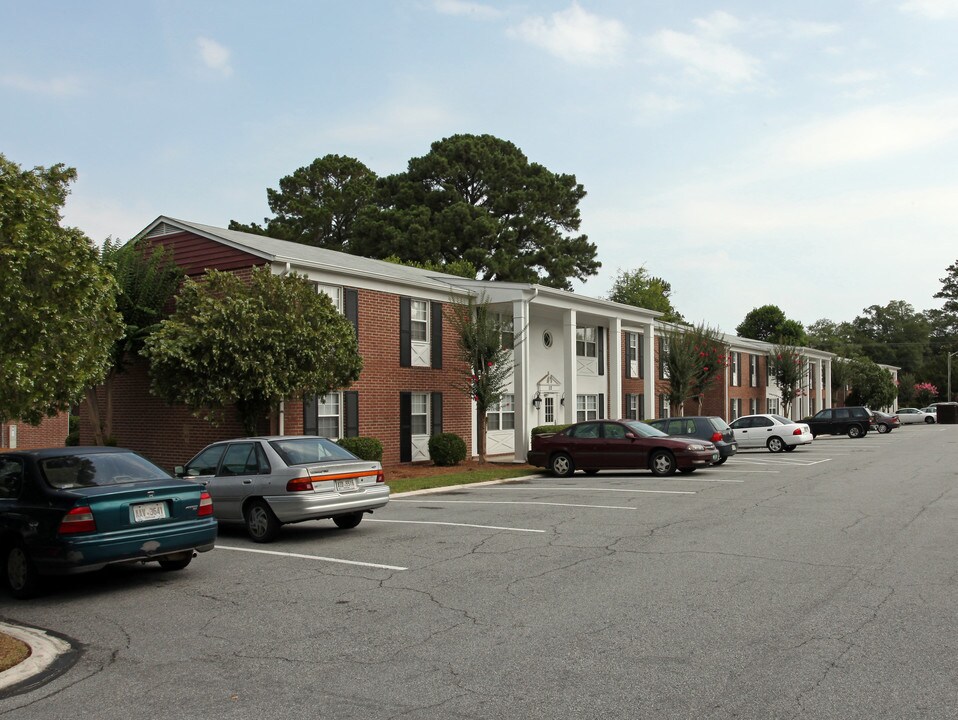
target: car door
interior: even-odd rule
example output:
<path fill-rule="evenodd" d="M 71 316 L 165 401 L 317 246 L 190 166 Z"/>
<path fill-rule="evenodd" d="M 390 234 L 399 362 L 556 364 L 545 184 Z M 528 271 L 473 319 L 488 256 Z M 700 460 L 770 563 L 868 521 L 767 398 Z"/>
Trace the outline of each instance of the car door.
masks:
<path fill-rule="evenodd" d="M 749 429 L 749 435 L 753 447 L 765 447 L 770 437 L 775 434 L 776 424 L 771 418 L 760 416 L 756 416 L 752 418 L 751 426 Z"/>
<path fill-rule="evenodd" d="M 740 448 L 748 448 L 753 446 L 752 436 L 750 431 L 754 417 L 744 417 L 737 419 L 730 424 L 730 428 L 732 429 L 736 442 Z"/>
<path fill-rule="evenodd" d="M 641 442 L 628 436 L 632 434 L 628 427 L 623 424 L 614 422 L 603 422 L 602 427 L 603 440 L 601 451 L 602 459 L 606 464 L 594 467 L 625 469 L 644 468 L 647 464 L 645 449 Z"/>
<path fill-rule="evenodd" d="M 603 442 L 600 422 L 586 422 L 575 426 L 570 434 L 567 446 L 575 467 L 582 469 L 598 469 L 611 467 L 609 459 L 603 451 Z"/>
<path fill-rule="evenodd" d="M 214 503 L 214 512 L 224 518 L 239 519 L 243 517 L 243 503 L 249 496 L 262 496 L 268 494 L 268 464 L 258 442 L 245 441 L 230 443 L 227 448 L 215 477 L 208 484 Z"/>
<path fill-rule="evenodd" d="M 830 409 L 823 409 L 814 415 L 808 423 L 814 435 L 823 434 L 831 434 L 833 431 L 832 422 L 833 424 L 833 411 Z"/>

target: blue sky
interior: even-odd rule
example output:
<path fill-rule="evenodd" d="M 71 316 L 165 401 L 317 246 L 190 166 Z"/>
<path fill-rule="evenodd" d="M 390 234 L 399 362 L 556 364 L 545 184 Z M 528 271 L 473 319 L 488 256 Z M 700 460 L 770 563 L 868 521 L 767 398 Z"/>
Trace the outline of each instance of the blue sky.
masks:
<path fill-rule="evenodd" d="M 261 222 L 269 213 L 265 189 L 315 158 L 332 153 L 356 157 L 380 175 L 402 171 L 410 158 L 425 155 L 433 141 L 458 133 L 489 133 L 511 141 L 553 172 L 573 173 L 589 193 L 581 204 L 582 229 L 596 245 L 603 269 L 575 291 L 605 297 L 617 271 L 643 267 L 673 284 L 672 302 L 686 318 L 731 332 L 751 308 L 772 302 L 806 325 L 819 319 L 850 320 L 868 306 L 903 299 L 920 310 L 941 306 L 933 297 L 958 251 L 958 0 L 870 0 L 779 2 L 648 2 L 640 0 L 487 2 L 457 0 L 206 2 L 0 0 L 0 153 L 25 167 L 65 162 L 79 172 L 63 217 L 100 243 L 107 236 L 128 239 L 160 214 L 225 227 L 231 219 Z"/>

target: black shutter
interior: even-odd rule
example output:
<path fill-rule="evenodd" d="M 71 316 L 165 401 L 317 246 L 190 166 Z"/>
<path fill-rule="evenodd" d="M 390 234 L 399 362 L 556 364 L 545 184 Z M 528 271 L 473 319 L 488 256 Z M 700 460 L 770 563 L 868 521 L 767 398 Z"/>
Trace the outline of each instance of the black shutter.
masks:
<path fill-rule="evenodd" d="M 400 297 L 400 310 L 399 355 L 401 367 L 411 367 L 411 299 L 404 297 Z"/>
<path fill-rule="evenodd" d="M 357 391 L 346 391 L 343 393 L 344 401 L 344 437 L 355 437 L 359 436 L 359 395 Z"/>
<path fill-rule="evenodd" d="M 645 369 L 644 368 L 644 350 L 645 336 L 640 334 L 638 341 L 638 350 L 639 356 L 638 360 L 639 364 L 639 378 L 644 378 Z"/>
<path fill-rule="evenodd" d="M 600 326 L 597 329 L 597 348 L 598 370 L 599 376 L 604 375 L 605 353 L 604 332 L 604 328 Z"/>
<path fill-rule="evenodd" d="M 431 395 L 431 435 L 436 435 L 443 432 L 443 393 L 434 391 Z"/>
<path fill-rule="evenodd" d="M 605 419 L 605 399 L 604 394 L 599 393 L 598 398 L 598 419 Z"/>
<path fill-rule="evenodd" d="M 431 320 L 431 367 L 435 369 L 442 369 L 442 331 L 443 307 L 441 303 L 435 302 L 430 302 Z"/>
<path fill-rule="evenodd" d="M 629 393 L 625 393 L 623 397 L 623 418 L 633 419 L 630 414 L 631 410 L 630 398 L 633 396 Z"/>
<path fill-rule="evenodd" d="M 412 458 L 411 406 L 411 392 L 400 392 L 399 404 L 400 426 L 400 462 L 411 462 Z"/>
<path fill-rule="evenodd" d="M 357 339 L 359 336 L 359 322 L 358 299 L 358 290 L 344 287 L 344 316 L 352 323 Z"/>
<path fill-rule="evenodd" d="M 644 402 L 644 394 L 638 394 L 638 420 L 645 420 Z"/>
<path fill-rule="evenodd" d="M 316 435 L 318 432 L 318 420 L 317 395 L 304 397 L 303 404 L 303 420 L 304 424 L 303 433 L 306 435 Z"/>

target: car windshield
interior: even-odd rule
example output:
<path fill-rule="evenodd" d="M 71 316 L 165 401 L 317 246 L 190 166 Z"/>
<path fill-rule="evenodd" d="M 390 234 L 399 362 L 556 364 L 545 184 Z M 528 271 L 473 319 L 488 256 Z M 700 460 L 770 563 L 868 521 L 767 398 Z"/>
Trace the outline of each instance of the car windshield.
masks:
<path fill-rule="evenodd" d="M 41 459 L 38 464 L 44 478 L 53 488 L 66 489 L 124 484 L 170 478 L 168 474 L 158 467 L 144 458 L 132 453 L 98 453 L 67 455 Z"/>
<path fill-rule="evenodd" d="M 769 416 L 779 423 L 784 424 L 791 424 L 795 421 L 780 415 L 774 414 Z"/>
<path fill-rule="evenodd" d="M 633 433 L 640 437 L 667 437 L 667 434 L 645 423 L 637 421 L 629 421 L 625 423 Z"/>
<path fill-rule="evenodd" d="M 287 465 L 305 465 L 337 461 L 358 460 L 356 456 L 328 439 L 307 437 L 276 440 L 270 441 L 270 445 L 280 456 Z"/>

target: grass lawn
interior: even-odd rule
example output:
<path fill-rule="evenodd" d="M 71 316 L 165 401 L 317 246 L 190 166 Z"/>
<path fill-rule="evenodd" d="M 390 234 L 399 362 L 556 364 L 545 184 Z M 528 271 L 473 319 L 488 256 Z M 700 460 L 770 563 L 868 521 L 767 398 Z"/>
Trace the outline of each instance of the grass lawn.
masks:
<path fill-rule="evenodd" d="M 413 464 L 385 467 L 385 478 L 393 494 L 425 489 L 521 477 L 542 472 L 539 468 L 521 464 L 487 462 L 482 464 L 472 461 L 468 461 L 452 467 L 439 467 L 429 463 Z"/>

